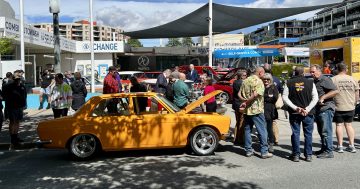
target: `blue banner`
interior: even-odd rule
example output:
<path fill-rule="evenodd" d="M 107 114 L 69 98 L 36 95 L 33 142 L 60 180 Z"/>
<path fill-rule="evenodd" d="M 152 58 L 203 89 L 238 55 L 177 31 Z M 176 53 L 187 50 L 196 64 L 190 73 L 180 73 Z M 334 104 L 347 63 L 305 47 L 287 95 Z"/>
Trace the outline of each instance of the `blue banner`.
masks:
<path fill-rule="evenodd" d="M 280 54 L 279 50 L 275 48 L 261 49 L 257 48 L 259 49 L 246 49 L 228 50 L 216 50 L 214 53 L 214 57 L 217 58 L 236 58 L 255 57 L 272 56 L 276 56 L 280 55 Z"/>

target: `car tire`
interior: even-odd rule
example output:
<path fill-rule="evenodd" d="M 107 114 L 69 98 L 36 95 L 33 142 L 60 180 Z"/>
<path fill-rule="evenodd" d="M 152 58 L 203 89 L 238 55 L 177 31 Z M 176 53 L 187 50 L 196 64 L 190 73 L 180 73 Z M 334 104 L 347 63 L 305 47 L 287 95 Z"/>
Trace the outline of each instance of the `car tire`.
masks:
<path fill-rule="evenodd" d="M 222 91 L 224 92 L 222 92 L 217 95 L 217 99 L 218 97 L 219 99 L 227 104 L 231 102 L 231 98 L 229 93 Z"/>
<path fill-rule="evenodd" d="M 209 127 L 205 126 L 204 127 L 200 127 L 194 130 L 191 134 L 189 140 L 190 138 L 190 146 L 192 150 L 196 155 L 203 156 L 209 155 L 213 154 L 217 147 L 219 142 L 219 137 L 215 130 Z"/>
<path fill-rule="evenodd" d="M 71 140 L 69 147 L 69 151 L 74 158 L 82 160 L 83 159 L 88 159 L 92 157 L 98 152 L 100 148 L 100 144 L 95 136 L 90 134 L 81 134 L 74 136 Z"/>

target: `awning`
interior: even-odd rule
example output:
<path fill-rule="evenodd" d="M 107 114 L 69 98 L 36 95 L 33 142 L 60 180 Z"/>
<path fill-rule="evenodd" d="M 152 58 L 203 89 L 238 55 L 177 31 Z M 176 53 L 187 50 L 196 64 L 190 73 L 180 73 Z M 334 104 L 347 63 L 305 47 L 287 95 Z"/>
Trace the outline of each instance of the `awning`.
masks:
<path fill-rule="evenodd" d="M 275 49 L 261 49 L 257 48 L 259 49 L 246 49 L 228 50 L 218 50 L 214 52 L 214 57 L 217 58 L 236 58 L 255 57 L 272 56 L 276 56 L 280 55 L 279 50 L 274 48 Z"/>
<path fill-rule="evenodd" d="M 305 7 L 283 8 L 250 8 L 229 6 L 213 3 L 213 33 L 223 33 L 245 28 L 259 24 L 294 15 L 298 14 L 323 8 L 328 6 L 332 6 L 337 4 L 331 4 Z M 187 37 L 204 36 L 208 35 L 208 20 L 209 12 L 208 3 L 202 7 L 191 13 L 183 17 L 169 23 L 148 29 L 140 30 L 139 31 L 125 32 L 124 34 L 133 38 L 143 39 L 152 38 L 168 38 Z"/>

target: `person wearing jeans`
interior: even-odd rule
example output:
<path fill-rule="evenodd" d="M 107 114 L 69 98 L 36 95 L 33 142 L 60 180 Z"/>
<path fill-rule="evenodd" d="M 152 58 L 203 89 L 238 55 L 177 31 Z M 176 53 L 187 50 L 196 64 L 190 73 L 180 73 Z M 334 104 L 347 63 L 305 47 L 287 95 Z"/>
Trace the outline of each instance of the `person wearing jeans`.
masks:
<path fill-rule="evenodd" d="M 318 130 L 321 140 L 321 147 L 320 151 L 315 152 L 318 158 L 334 158 L 333 153 L 332 126 L 332 122 L 334 114 L 335 108 L 335 103 L 333 98 L 339 93 L 336 87 L 331 79 L 327 77 L 322 74 L 322 67 L 315 64 L 311 66 L 310 71 L 314 80 L 315 85 L 319 96 L 319 101 L 316 106 L 316 110 L 315 119 L 317 124 Z"/>
<path fill-rule="evenodd" d="M 253 153 L 251 132 L 254 125 L 257 131 L 260 144 L 260 149 L 261 155 L 263 158 L 269 154 L 268 151 L 268 145 L 267 140 L 268 136 L 267 131 L 265 125 L 266 125 L 265 118 L 264 114 L 262 112 L 261 114 L 255 115 L 245 115 L 244 119 L 245 123 L 244 122 L 245 136 L 245 144 L 246 156 L 251 156 Z"/>
<path fill-rule="evenodd" d="M 247 157 L 251 157 L 253 154 L 252 144 L 251 131 L 254 124 L 257 129 L 261 147 L 261 158 L 265 159 L 273 157 L 272 153 L 269 153 L 268 150 L 267 138 L 266 123 L 264 115 L 264 89 L 265 91 L 264 85 L 261 79 L 264 75 L 264 69 L 261 67 L 259 67 L 254 70 L 252 75 L 245 80 L 244 80 L 242 85 L 238 94 L 239 97 L 242 102 L 240 106 L 240 111 L 244 111 L 244 119 L 245 125 L 244 123 L 245 135 L 245 148 Z"/>
<path fill-rule="evenodd" d="M 304 116 L 300 114 L 290 114 L 289 118 L 291 126 L 292 132 L 291 139 L 293 155 L 297 157 L 292 157 L 297 159 L 294 160 L 298 162 L 298 157 L 300 156 L 300 132 L 301 124 L 302 122 L 304 136 L 305 140 L 304 149 L 304 153 L 307 161 L 311 161 L 312 151 L 312 136 L 314 125 L 314 117 L 315 116 L 311 115 Z"/>
<path fill-rule="evenodd" d="M 291 160 L 295 162 L 299 162 L 300 154 L 300 126 L 302 122 L 305 139 L 305 147 L 304 154 L 307 162 L 312 162 L 312 137 L 314 117 L 314 108 L 318 101 L 318 95 L 315 84 L 310 80 L 304 77 L 304 67 L 296 67 L 294 71 L 294 75 L 287 83 L 284 89 L 283 96 L 283 100 L 285 104 L 289 107 L 289 119 L 292 130 L 291 140 L 292 144 L 292 154 L 290 157 Z"/>

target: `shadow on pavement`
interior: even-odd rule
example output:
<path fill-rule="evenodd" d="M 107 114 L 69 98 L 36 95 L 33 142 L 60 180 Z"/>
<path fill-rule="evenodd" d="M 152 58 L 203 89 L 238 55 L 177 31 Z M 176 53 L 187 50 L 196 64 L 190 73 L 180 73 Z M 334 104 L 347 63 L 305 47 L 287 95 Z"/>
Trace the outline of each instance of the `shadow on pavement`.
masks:
<path fill-rule="evenodd" d="M 28 171 L 18 170 L 16 177 L 4 174 L 10 170 L 4 169 L 0 169 L 0 180 L 2 187 L 7 187 L 12 186 L 16 183 L 20 186 L 27 186 L 27 188 L 38 188 L 43 186 L 47 186 L 53 188 L 153 188 L 216 188 L 223 189 L 227 188 L 248 189 L 260 189 L 259 185 L 249 182 L 236 182 L 229 181 L 217 175 L 208 175 L 206 169 L 216 169 L 216 167 L 224 167 L 227 169 L 234 169 L 240 167 L 237 165 L 226 163 L 223 158 L 215 155 L 202 157 L 198 156 L 184 155 L 182 150 L 129 151 L 106 153 L 90 161 L 72 161 L 64 150 L 41 150 L 33 151 L 32 156 L 27 158 L 17 159 L 10 161 L 7 167 L 11 167 L 11 164 L 28 164 L 28 167 L 34 167 L 31 171 L 30 175 Z M 31 183 L 29 186 L 24 183 Z"/>

